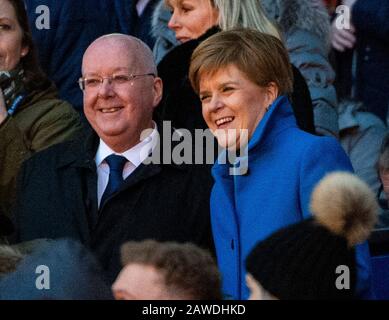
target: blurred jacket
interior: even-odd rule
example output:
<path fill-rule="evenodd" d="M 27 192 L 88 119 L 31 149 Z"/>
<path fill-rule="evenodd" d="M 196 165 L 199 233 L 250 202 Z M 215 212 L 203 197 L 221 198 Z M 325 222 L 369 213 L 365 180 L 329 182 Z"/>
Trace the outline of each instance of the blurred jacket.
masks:
<path fill-rule="evenodd" d="M 362 103 L 350 101 L 344 101 L 339 106 L 339 117 L 340 143 L 349 157 L 353 166 L 355 173 L 370 186 L 373 191 L 377 193 L 381 184 L 378 175 L 376 167 L 382 142 L 388 131 L 384 123 L 378 117 L 371 113 L 366 111 Z"/>
<path fill-rule="evenodd" d="M 352 21 L 355 26 L 357 35 L 356 52 L 357 50 L 356 87 L 356 97 L 363 102 L 369 112 L 373 113 L 386 123 L 389 104 L 389 0 L 357 0 L 353 7 L 352 14 Z"/>
<path fill-rule="evenodd" d="M 29 255 L 25 257 L 16 270 L 0 280 L 0 300 L 109 300 L 113 299 L 110 287 L 104 280 L 102 271 L 93 255 L 77 242 L 72 240 L 63 239 L 56 241 L 48 242 L 42 245 Z M 49 276 L 43 280 L 43 275 Z M 40 286 L 44 284 L 46 289 Z M 43 266 L 45 269 L 38 269 Z"/>

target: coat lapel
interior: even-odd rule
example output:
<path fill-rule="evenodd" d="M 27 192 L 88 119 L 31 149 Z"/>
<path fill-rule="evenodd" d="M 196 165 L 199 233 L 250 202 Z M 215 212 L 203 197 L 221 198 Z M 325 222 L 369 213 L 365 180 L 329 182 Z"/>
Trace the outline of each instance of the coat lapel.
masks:
<path fill-rule="evenodd" d="M 64 171 L 64 181 L 68 181 L 66 177 L 73 177 L 75 182 L 73 186 L 64 186 L 67 191 L 70 187 L 70 192 L 64 192 L 64 197 L 68 197 L 65 202 L 72 204 L 72 212 L 75 223 L 83 243 L 90 243 L 90 234 L 97 223 L 98 214 L 97 211 L 97 173 L 94 158 L 97 148 L 99 139 L 97 135 L 92 131 L 84 135 L 79 140 L 75 140 L 67 153 L 62 156 L 57 169 Z"/>

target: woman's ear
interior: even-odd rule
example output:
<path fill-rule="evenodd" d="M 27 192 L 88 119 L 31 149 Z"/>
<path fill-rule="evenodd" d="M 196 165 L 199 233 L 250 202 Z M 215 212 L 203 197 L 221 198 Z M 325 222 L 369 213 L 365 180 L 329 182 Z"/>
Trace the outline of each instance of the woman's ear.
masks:
<path fill-rule="evenodd" d="M 273 103 L 278 97 L 279 91 L 278 87 L 275 82 L 271 82 L 267 85 L 266 89 L 268 98 L 269 105 Z"/>
<path fill-rule="evenodd" d="M 220 21 L 220 17 L 219 10 L 216 6 L 212 5 L 211 12 L 211 17 L 212 21 L 211 25 L 216 26 L 218 26 Z"/>

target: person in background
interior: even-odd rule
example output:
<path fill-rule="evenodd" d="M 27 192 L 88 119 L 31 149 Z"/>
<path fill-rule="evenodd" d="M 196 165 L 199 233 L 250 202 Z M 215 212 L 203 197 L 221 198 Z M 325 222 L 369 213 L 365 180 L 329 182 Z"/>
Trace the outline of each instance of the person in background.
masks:
<path fill-rule="evenodd" d="M 377 193 L 380 187 L 380 182 L 376 168 L 376 164 L 379 156 L 382 142 L 388 131 L 384 123 L 378 117 L 371 113 L 366 111 L 363 103 L 350 99 L 342 101 L 339 105 L 339 127 L 340 131 L 339 138 L 340 142 L 346 153 L 349 157 L 354 169 L 355 174 L 369 185 L 373 192 Z"/>
<path fill-rule="evenodd" d="M 389 105 L 389 21 L 387 18 L 389 15 L 389 0 L 342 0 L 341 4 L 349 6 L 351 15 L 350 28 L 338 28 L 337 24 L 337 18 L 333 20 L 331 35 L 331 43 L 337 54 L 349 55 L 346 58 L 350 64 L 354 50 L 356 54 L 355 65 L 355 70 L 340 74 L 340 82 L 345 82 L 342 87 L 347 88 L 352 97 L 363 102 L 366 107 L 367 111 L 372 113 L 379 117 L 386 124 Z M 339 61 L 340 67 L 344 64 L 342 60 Z"/>
<path fill-rule="evenodd" d="M 357 299 L 356 289 L 357 269 L 355 258 L 355 248 L 357 244 L 367 240 L 377 220 L 378 206 L 375 196 L 367 184 L 354 175 L 348 173 L 339 172 L 328 175 L 320 181 L 313 191 L 310 204 L 313 217 L 302 222 L 280 229 L 265 239 L 257 243 L 246 259 L 247 276 L 246 281 L 250 290 L 250 300 L 268 300 L 272 299 L 291 300 L 304 300 Z M 348 284 L 347 288 L 342 287 Z"/>
<path fill-rule="evenodd" d="M 172 242 L 168 242 L 160 243 L 153 240 L 146 240 L 141 242 L 129 242 L 122 245 L 121 252 L 121 257 L 123 268 L 112 287 L 112 290 L 116 300 L 221 300 L 221 282 L 220 275 L 215 262 L 210 253 L 192 244 L 188 243 L 181 244 Z"/>
<path fill-rule="evenodd" d="M 15 200 L 15 194 L 16 178 L 20 167 L 25 160 L 35 153 L 55 144 L 72 138 L 81 132 L 82 126 L 78 115 L 69 104 L 57 98 L 57 92 L 54 86 L 47 78 L 41 70 L 36 57 L 36 52 L 29 27 L 23 0 L 0 0 L 0 215 L 10 215 L 11 208 Z"/>
<path fill-rule="evenodd" d="M 105 281 L 103 272 L 101 266 L 91 252 L 78 242 L 71 239 L 61 239 L 53 241 L 46 242 L 36 247 L 32 253 L 21 256 L 16 249 L 8 248 L 7 252 L 14 252 L 14 267 L 4 277 L 0 278 L 0 300 L 112 300 L 113 298 L 109 285 Z M 1 258 L 1 247 L 0 249 L 0 260 Z M 11 255 L 7 257 L 11 260 Z"/>
<path fill-rule="evenodd" d="M 298 129 L 287 95 L 292 89 L 292 73 L 287 51 L 281 41 L 275 37 L 250 29 L 242 29 L 217 33 L 201 43 L 194 51 L 190 66 L 189 77 L 195 92 L 199 94 L 202 105 L 204 119 L 224 150 L 211 170 L 215 182 L 211 196 L 211 221 L 219 268 L 222 274 L 224 294 L 231 296 L 235 299 L 247 299 L 248 291 L 244 281 L 245 273 L 244 260 L 255 244 L 280 228 L 303 220 L 310 217 L 309 200 L 314 186 L 327 174 L 334 171 L 352 171 L 351 163 L 340 145 L 334 138 L 314 136 Z M 370 294 L 370 258 L 367 242 L 357 248 L 358 274 L 358 294 Z"/>

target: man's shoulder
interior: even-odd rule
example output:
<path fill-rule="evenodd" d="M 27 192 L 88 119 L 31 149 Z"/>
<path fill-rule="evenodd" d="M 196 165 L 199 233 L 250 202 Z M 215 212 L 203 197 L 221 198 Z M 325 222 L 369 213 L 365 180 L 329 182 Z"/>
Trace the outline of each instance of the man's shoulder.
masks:
<path fill-rule="evenodd" d="M 53 167 L 60 164 L 67 159 L 71 157 L 73 159 L 83 155 L 84 153 L 82 146 L 83 146 L 85 138 L 85 132 L 81 132 L 75 136 L 71 139 L 53 145 L 41 151 L 35 153 L 28 159 L 24 163 L 24 167 L 36 167 L 36 164 L 41 164 L 38 166 L 45 170 L 48 166 Z"/>

